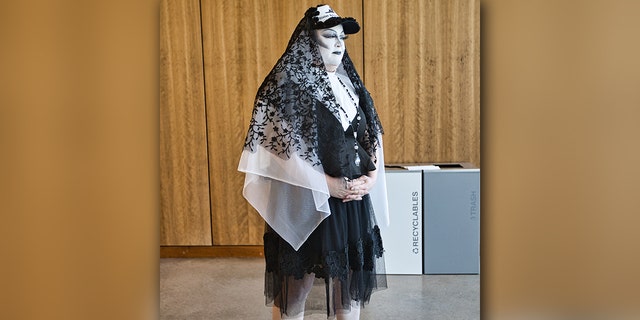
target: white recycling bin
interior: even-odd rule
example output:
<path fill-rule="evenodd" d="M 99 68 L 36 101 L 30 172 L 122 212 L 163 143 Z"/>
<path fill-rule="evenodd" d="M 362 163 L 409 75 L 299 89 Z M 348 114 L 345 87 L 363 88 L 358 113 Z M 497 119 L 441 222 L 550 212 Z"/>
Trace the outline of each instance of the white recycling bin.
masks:
<path fill-rule="evenodd" d="M 423 240 L 422 236 L 423 230 L 422 220 L 423 216 L 423 194 L 422 190 L 423 184 L 423 175 L 421 170 L 410 170 L 391 168 L 386 168 L 386 179 L 390 222 L 389 226 L 379 223 L 383 242 L 386 273 L 391 274 L 422 274 L 423 268 Z"/>

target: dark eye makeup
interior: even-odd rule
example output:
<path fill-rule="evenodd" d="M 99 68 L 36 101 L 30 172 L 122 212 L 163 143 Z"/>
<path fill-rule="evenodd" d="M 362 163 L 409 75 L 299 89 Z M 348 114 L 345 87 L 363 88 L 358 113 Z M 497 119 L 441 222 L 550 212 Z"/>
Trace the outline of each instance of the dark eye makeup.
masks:
<path fill-rule="evenodd" d="M 338 37 L 336 33 L 326 32 L 328 33 L 322 33 L 323 37 L 328 38 L 336 38 Z M 345 40 L 349 38 L 348 37 L 347 35 L 341 35 L 340 38 L 341 40 Z"/>

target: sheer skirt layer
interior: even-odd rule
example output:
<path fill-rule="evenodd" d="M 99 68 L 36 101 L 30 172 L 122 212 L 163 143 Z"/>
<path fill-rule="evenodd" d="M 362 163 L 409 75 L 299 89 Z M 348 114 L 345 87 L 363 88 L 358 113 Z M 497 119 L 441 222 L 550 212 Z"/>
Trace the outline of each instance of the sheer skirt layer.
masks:
<path fill-rule="evenodd" d="M 374 217 L 369 195 L 360 200 L 343 203 L 340 199 L 330 198 L 329 202 L 332 214 L 322 222 L 297 252 L 267 225 L 264 240 L 265 258 L 266 262 L 265 289 L 266 305 L 276 305 L 283 314 L 294 315 L 302 313 L 325 312 L 329 318 L 337 313 L 349 311 L 353 301 L 362 307 L 369 302 L 373 291 L 386 288 L 386 279 L 384 270 L 382 238 Z"/>

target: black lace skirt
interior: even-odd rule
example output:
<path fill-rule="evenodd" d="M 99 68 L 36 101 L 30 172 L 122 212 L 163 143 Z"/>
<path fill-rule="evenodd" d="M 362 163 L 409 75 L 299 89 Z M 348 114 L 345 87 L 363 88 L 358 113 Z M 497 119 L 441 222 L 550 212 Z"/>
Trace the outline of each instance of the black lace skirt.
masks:
<path fill-rule="evenodd" d="M 333 317 L 338 312 L 349 311 L 353 303 L 358 303 L 362 308 L 369 301 L 373 291 L 386 288 L 386 277 L 384 273 L 383 248 L 379 229 L 376 224 L 369 195 L 365 195 L 362 200 L 343 203 L 340 199 L 330 198 L 331 215 L 322 222 L 297 252 L 267 225 L 264 237 L 264 247 L 266 264 L 265 285 L 266 304 L 280 307 L 281 313 L 292 316 L 301 313 L 326 312 L 328 317 Z"/>

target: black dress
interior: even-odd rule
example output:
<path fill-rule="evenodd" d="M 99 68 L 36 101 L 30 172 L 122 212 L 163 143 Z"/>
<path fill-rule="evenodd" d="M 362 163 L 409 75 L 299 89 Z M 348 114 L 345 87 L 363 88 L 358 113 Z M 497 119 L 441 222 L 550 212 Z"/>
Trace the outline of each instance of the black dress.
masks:
<path fill-rule="evenodd" d="M 376 222 L 370 196 L 366 194 L 361 201 L 344 202 L 340 199 L 331 197 L 329 201 L 331 213 L 312 233 L 304 244 L 297 251 L 267 225 L 264 237 L 264 246 L 266 265 L 265 288 L 266 302 L 280 308 L 281 312 L 291 316 L 304 311 L 309 314 L 315 311 L 326 312 L 328 317 L 333 317 L 338 310 L 350 310 L 353 300 L 362 307 L 369 302 L 373 290 L 386 288 L 386 278 L 384 274 L 383 247 L 379 229 Z M 341 130 L 322 130 L 329 127 L 342 125 L 327 108 L 319 107 L 317 111 L 319 149 L 323 167 L 326 174 L 336 177 L 356 178 L 376 168 L 371 158 L 354 136 L 353 131 L 357 130 L 357 137 L 362 137 L 366 126 L 365 115 L 358 107 L 358 115 L 349 127 L 339 136 L 332 136 Z M 356 166 L 356 151 L 360 160 Z M 305 293 L 310 290 L 309 296 L 305 299 Z"/>

